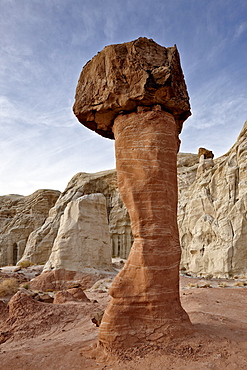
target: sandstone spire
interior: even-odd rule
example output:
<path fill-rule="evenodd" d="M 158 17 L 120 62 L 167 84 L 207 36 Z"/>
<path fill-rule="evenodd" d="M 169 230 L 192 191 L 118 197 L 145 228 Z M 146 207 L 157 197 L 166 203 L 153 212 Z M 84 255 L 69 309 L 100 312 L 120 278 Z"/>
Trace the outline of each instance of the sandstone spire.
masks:
<path fill-rule="evenodd" d="M 180 142 L 178 138 L 183 122 L 190 114 L 189 99 L 176 46 L 169 48 L 162 47 L 150 39 L 140 38 L 132 42 L 108 46 L 84 66 L 77 86 L 74 112 L 80 122 L 103 136 L 115 139 L 116 159 L 119 192 L 129 212 L 134 242 L 128 259 L 125 266 L 115 279 L 110 290 L 111 300 L 104 315 L 99 332 L 99 343 L 109 351 L 115 351 L 121 348 L 139 345 L 145 343 L 162 342 L 175 335 L 183 333 L 191 328 L 189 318 L 181 306 L 179 295 L 179 265 L 181 252 L 179 242 L 176 214 L 177 210 L 177 153 Z"/>

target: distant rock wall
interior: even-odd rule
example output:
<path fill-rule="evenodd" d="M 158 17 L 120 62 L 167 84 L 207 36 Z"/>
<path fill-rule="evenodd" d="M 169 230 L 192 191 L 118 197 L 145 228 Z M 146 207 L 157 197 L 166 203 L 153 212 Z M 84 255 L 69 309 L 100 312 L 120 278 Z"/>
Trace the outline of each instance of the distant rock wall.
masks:
<path fill-rule="evenodd" d="M 247 276 L 247 120 L 237 140 L 237 141 L 225 155 L 215 160 L 201 156 L 198 165 L 188 171 L 187 175 L 179 173 L 181 186 L 179 202 L 178 219 L 182 251 L 181 270 L 189 274 L 196 276 L 233 277 Z"/>
<path fill-rule="evenodd" d="M 50 208 L 54 205 L 60 194 L 60 191 L 50 190 L 39 190 L 28 196 L 12 195 L 0 196 L 0 266 L 3 266 L 15 264 L 21 257 L 25 249 L 27 240 L 31 232 L 35 230 L 43 224 L 48 215 Z"/>

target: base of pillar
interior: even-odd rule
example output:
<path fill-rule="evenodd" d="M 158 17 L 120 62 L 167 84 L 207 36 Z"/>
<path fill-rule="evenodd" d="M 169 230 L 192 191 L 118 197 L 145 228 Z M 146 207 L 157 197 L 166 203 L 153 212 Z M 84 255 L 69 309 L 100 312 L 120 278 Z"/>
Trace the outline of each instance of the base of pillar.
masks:
<path fill-rule="evenodd" d="M 132 347 L 138 347 L 144 345 L 164 345 L 173 339 L 191 335 L 193 332 L 193 327 L 187 314 L 180 305 L 180 302 L 174 303 L 172 309 L 170 304 L 162 306 L 162 305 L 155 306 L 150 308 L 148 305 L 141 306 L 133 305 L 124 305 L 112 299 L 105 312 L 104 317 L 100 326 L 100 330 L 98 340 L 99 346 L 103 347 L 108 352 L 112 353 Z"/>

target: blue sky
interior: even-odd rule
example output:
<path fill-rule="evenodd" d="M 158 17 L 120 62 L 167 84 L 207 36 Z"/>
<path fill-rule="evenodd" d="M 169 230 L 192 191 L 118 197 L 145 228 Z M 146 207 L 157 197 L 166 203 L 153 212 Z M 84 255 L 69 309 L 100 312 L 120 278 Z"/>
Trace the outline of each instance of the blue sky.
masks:
<path fill-rule="evenodd" d="M 47 188 L 63 190 L 72 176 L 78 172 L 95 172 L 115 167 L 114 142 L 103 138 L 82 126 L 73 115 L 72 108 L 78 78 L 84 64 L 107 45 L 131 41 L 143 35 L 166 47 L 177 45 L 191 101 L 192 115 L 185 123 L 181 137 L 182 142 L 181 151 L 196 153 L 200 145 L 214 151 L 216 157 L 224 154 L 234 143 L 247 117 L 247 74 L 246 70 L 247 52 L 247 1 L 243 0 L 67 0 L 0 0 L 0 159 L 0 195 L 15 193 L 27 195 L 40 188 Z"/>

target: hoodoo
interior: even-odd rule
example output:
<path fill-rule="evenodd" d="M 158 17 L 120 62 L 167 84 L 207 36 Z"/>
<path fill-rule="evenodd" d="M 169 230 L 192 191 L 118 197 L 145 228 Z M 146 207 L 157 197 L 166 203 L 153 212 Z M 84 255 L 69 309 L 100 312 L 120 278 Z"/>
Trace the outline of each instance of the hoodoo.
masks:
<path fill-rule="evenodd" d="M 178 137 L 184 121 L 190 114 L 189 98 L 176 46 L 167 48 L 160 46 L 151 39 L 140 38 L 132 42 L 108 46 L 85 65 L 81 73 L 76 92 L 74 112 L 80 122 L 101 135 L 115 140 L 116 162 L 119 192 L 129 212 L 134 242 L 125 266 L 115 279 L 110 290 L 111 300 L 104 314 L 99 331 L 99 344 L 109 351 L 116 351 L 127 347 L 150 343 L 164 342 L 172 337 L 183 334 L 191 330 L 190 320 L 181 306 L 179 295 L 179 265 L 181 254 L 177 223 L 177 154 L 180 142 Z"/>

